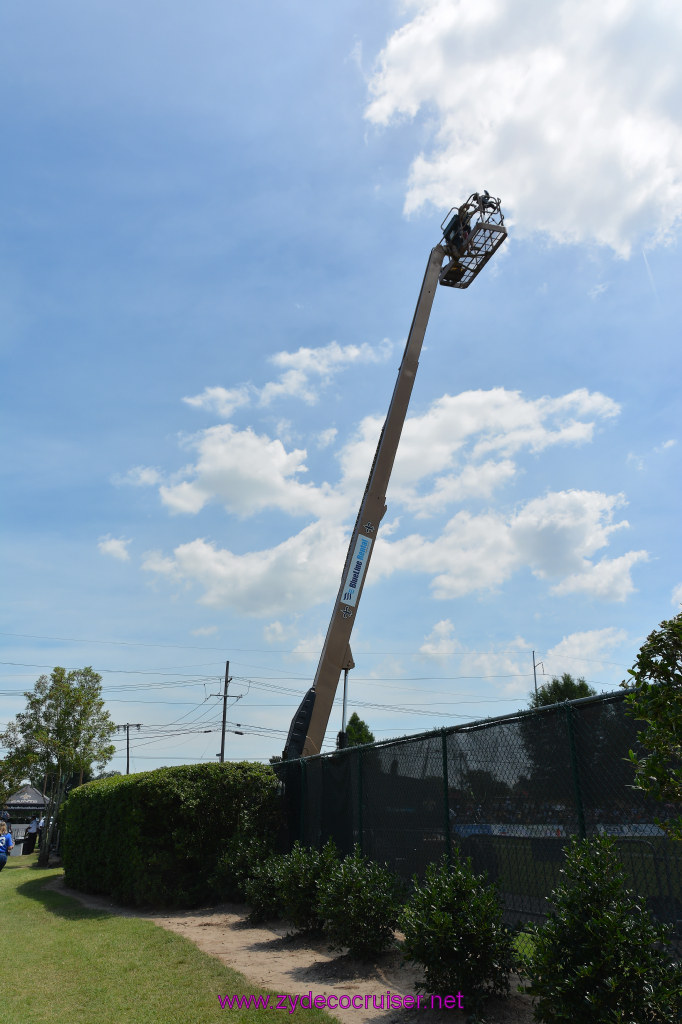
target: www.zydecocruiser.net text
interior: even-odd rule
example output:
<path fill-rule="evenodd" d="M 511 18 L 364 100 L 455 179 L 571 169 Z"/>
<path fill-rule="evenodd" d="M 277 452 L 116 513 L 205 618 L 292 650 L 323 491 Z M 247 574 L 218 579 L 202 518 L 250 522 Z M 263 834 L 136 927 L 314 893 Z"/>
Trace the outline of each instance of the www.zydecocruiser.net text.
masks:
<path fill-rule="evenodd" d="M 298 1009 L 309 1009 L 314 1008 L 370 1010 L 427 1008 L 432 1009 L 464 1009 L 463 997 L 461 991 L 454 995 L 400 995 L 388 990 L 380 995 L 341 994 L 315 995 L 310 991 L 307 995 L 227 995 L 218 997 L 222 1009 L 233 1009 L 256 1008 L 282 1010 L 292 1014 Z"/>

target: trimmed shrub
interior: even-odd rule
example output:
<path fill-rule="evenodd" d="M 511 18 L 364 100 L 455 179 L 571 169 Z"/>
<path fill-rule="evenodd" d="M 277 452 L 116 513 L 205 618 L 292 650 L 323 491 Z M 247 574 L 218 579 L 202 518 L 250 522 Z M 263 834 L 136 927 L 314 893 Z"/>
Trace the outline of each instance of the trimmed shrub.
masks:
<path fill-rule="evenodd" d="M 454 849 L 451 865 L 445 857 L 437 864 L 429 864 L 422 883 L 415 876 L 413 891 L 401 915 L 400 926 L 405 936 L 403 951 L 405 958 L 423 967 L 425 979 L 416 986 L 429 993 L 444 995 L 462 991 L 473 1008 L 479 1008 L 484 999 L 491 995 L 506 995 L 509 991 L 509 973 L 515 961 L 511 935 L 502 922 L 502 911 L 495 887 L 487 882 L 485 875 L 474 875 L 469 857 L 465 859 Z"/>
<path fill-rule="evenodd" d="M 669 937 L 668 929 L 654 922 L 637 897 L 626 885 L 626 876 L 617 858 L 614 841 L 605 837 L 589 840 L 573 840 L 566 850 L 566 865 L 562 872 L 564 879 L 553 893 L 554 910 L 544 925 L 535 930 L 533 953 L 527 959 L 524 970 L 530 981 L 527 991 L 536 997 L 535 1018 L 550 1024 L 579 1021 L 583 1024 L 667 1024 L 682 1019 L 682 969 L 666 951 L 665 944 Z"/>
<path fill-rule="evenodd" d="M 239 832 L 229 839 L 223 852 L 209 881 L 212 893 L 219 899 L 223 900 L 246 901 L 246 885 L 260 864 L 273 854 L 272 837 L 262 837 L 252 834 Z"/>
<path fill-rule="evenodd" d="M 246 880 L 245 887 L 246 899 L 250 906 L 250 912 L 247 918 L 252 924 L 281 917 L 282 913 L 282 875 L 284 855 L 278 854 L 273 854 L 262 862 L 254 866 L 251 876 Z"/>
<path fill-rule="evenodd" d="M 353 853 L 337 864 L 331 866 L 326 881 L 319 887 L 319 914 L 333 948 L 347 947 L 352 956 L 365 959 L 383 951 L 392 943 L 404 893 L 403 883 L 386 868 L 365 859 L 356 845 Z"/>
<path fill-rule="evenodd" d="M 300 930 L 322 929 L 323 923 L 319 908 L 319 890 L 326 885 L 331 873 L 339 864 L 339 854 L 331 839 L 322 850 L 307 848 L 296 842 L 290 853 L 284 856 L 281 868 L 281 898 L 282 916 Z"/>
<path fill-rule="evenodd" d="M 213 895 L 209 881 L 230 839 L 238 834 L 272 839 L 279 829 L 278 781 L 270 766 L 243 762 L 176 767 L 92 782 L 72 790 L 60 814 L 62 825 L 62 853 L 66 885 L 89 892 L 108 894 L 119 902 L 137 905 L 194 906 Z"/>

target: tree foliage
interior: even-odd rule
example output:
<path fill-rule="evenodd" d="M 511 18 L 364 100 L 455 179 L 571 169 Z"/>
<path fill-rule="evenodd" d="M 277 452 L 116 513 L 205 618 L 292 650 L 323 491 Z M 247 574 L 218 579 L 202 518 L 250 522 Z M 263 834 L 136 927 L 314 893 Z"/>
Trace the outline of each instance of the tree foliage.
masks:
<path fill-rule="evenodd" d="M 552 895 L 553 910 L 534 936 L 533 949 L 522 972 L 530 979 L 529 992 L 536 998 L 535 1019 L 551 1024 L 566 1022 L 585 1024 L 665 1024 L 679 1019 L 682 1012 L 682 969 L 666 951 L 670 930 L 654 922 L 644 907 L 644 902 L 628 889 L 624 870 L 617 858 L 613 840 L 601 837 L 589 840 L 572 840 L 566 851 L 566 862 L 561 882 Z"/>
<path fill-rule="evenodd" d="M 365 722 L 354 712 L 350 717 L 347 723 L 346 729 L 347 741 L 349 746 L 356 746 L 375 742 L 375 737 Z"/>
<path fill-rule="evenodd" d="M 619 775 L 618 784 L 624 781 L 626 764 L 622 759 L 627 756 L 627 743 L 617 729 L 617 712 L 612 708 L 596 702 L 573 712 L 565 702 L 589 696 L 596 696 L 596 691 L 588 685 L 583 677 L 576 678 L 565 672 L 561 677 L 554 677 L 531 695 L 529 706 L 540 713 L 524 717 L 520 723 L 520 731 L 528 759 L 532 786 L 537 794 L 550 803 L 571 806 L 575 799 L 567 716 L 573 715 L 577 754 L 587 778 L 605 763 L 610 769 L 615 765 L 624 766 Z M 540 710 L 551 705 L 552 709 L 545 712 Z"/>
<path fill-rule="evenodd" d="M 363 857 L 357 844 L 352 853 L 342 861 L 328 860 L 326 874 L 319 889 L 318 913 L 333 949 L 347 948 L 351 956 L 364 959 L 376 956 L 390 946 L 394 939 L 394 931 L 403 905 L 404 885 L 387 867 Z"/>
<path fill-rule="evenodd" d="M 533 709 L 565 701 L 596 695 L 597 691 L 587 684 L 583 676 L 575 680 L 570 673 L 564 673 L 559 677 L 553 676 L 551 681 L 538 687 L 537 693 L 533 692 L 530 696 L 529 707 Z"/>
<path fill-rule="evenodd" d="M 646 723 L 646 728 L 638 733 L 638 739 L 646 752 L 641 756 L 630 750 L 630 759 L 635 767 L 635 785 L 659 800 L 682 802 L 682 612 L 672 619 L 661 622 L 659 628 L 649 635 L 639 651 L 635 664 L 629 671 L 632 680 L 620 684 L 627 687 L 635 683 L 636 689 L 626 697 L 629 712 L 637 719 Z M 675 822 L 660 823 L 676 838 L 682 838 L 682 816 Z"/>
<path fill-rule="evenodd" d="M 421 882 L 415 875 L 412 893 L 399 921 L 405 937 L 403 952 L 406 959 L 421 965 L 424 971 L 424 982 L 418 982 L 416 987 L 431 993 L 446 995 L 462 990 L 466 995 L 468 1004 L 479 1008 L 488 995 L 507 995 L 509 988 L 509 974 L 513 960 L 511 937 L 502 920 L 502 909 L 497 889 L 488 883 L 485 876 L 474 874 L 470 858 L 464 858 L 454 849 L 451 865 L 444 857 L 439 864 L 430 863 Z"/>
<path fill-rule="evenodd" d="M 93 765 L 102 770 L 114 753 L 115 747 L 109 741 L 115 729 L 101 695 L 101 676 L 90 667 L 68 671 L 57 666 L 49 676 L 43 675 L 36 681 L 33 691 L 26 691 L 26 709 L 17 715 L 0 736 L 0 741 L 8 751 L 2 770 L 28 776 L 32 782 L 50 779 L 53 822 L 70 780 L 74 775 L 83 777 L 92 773 Z M 41 860 L 46 863 L 50 842 L 42 844 Z"/>

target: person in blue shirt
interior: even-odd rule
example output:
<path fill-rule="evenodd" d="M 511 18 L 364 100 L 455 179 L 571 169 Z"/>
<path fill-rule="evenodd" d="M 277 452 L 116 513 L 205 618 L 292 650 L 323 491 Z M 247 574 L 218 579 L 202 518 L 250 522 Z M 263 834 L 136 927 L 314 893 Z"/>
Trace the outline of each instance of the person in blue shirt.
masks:
<path fill-rule="evenodd" d="M 14 845 L 13 839 L 11 833 L 8 832 L 4 820 L 0 820 L 0 871 L 4 868 L 10 851 Z"/>

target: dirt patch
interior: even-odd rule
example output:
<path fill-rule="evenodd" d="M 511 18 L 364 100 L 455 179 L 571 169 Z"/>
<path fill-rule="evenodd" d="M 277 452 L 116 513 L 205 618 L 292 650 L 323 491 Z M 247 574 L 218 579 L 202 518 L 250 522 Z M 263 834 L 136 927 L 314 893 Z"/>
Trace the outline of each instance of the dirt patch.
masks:
<path fill-rule="evenodd" d="M 221 904 L 211 908 L 166 913 L 140 912 L 119 906 L 104 898 L 86 895 L 66 887 L 61 877 L 48 884 L 88 907 L 126 916 L 143 918 L 185 937 L 206 952 L 242 974 L 256 986 L 266 987 L 278 993 L 302 996 L 361 996 L 362 1008 L 340 1008 L 330 1013 L 344 1024 L 464 1024 L 467 1018 L 466 992 L 461 993 L 464 1010 L 431 1009 L 429 997 L 422 996 L 422 1009 L 386 1009 L 387 992 L 403 997 L 417 994 L 416 984 L 422 976 L 419 970 L 405 963 L 398 948 L 367 963 L 330 951 L 326 939 L 317 936 L 290 934 L 286 924 L 279 921 L 253 927 L 246 922 L 247 908 L 236 904 Z M 489 1024 L 532 1024 L 532 1003 L 530 997 L 514 992 L 508 999 L 490 1001 L 486 1015 Z"/>

